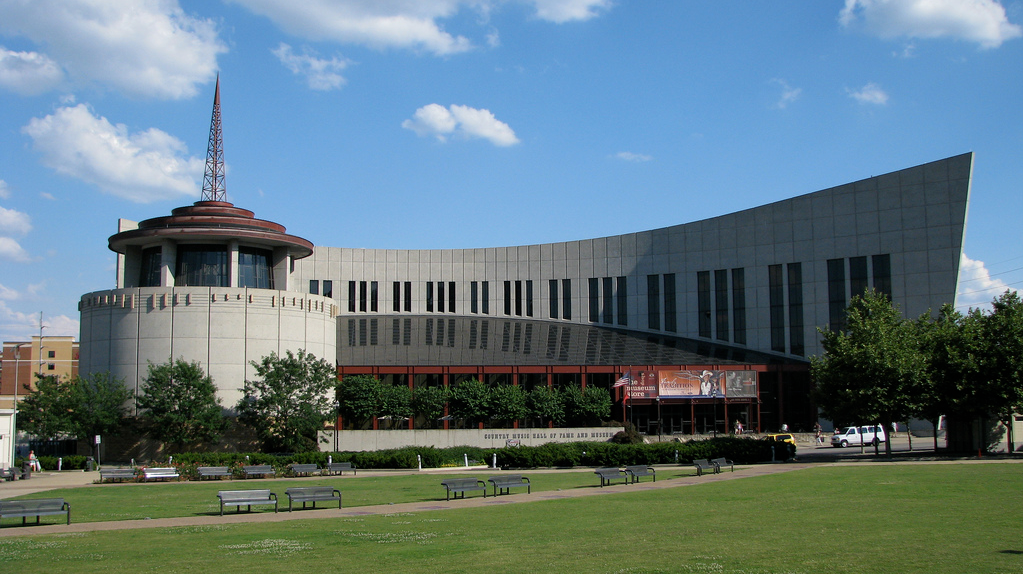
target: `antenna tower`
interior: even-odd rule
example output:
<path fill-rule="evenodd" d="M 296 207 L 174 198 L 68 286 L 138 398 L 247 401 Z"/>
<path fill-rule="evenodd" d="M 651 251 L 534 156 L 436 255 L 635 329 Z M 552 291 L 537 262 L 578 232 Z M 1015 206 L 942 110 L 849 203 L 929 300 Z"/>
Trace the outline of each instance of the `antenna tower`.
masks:
<path fill-rule="evenodd" d="M 203 187 L 201 201 L 227 201 L 226 188 L 224 180 L 225 172 L 223 153 L 223 141 L 221 119 L 219 84 L 219 74 L 218 74 L 212 115 Z"/>

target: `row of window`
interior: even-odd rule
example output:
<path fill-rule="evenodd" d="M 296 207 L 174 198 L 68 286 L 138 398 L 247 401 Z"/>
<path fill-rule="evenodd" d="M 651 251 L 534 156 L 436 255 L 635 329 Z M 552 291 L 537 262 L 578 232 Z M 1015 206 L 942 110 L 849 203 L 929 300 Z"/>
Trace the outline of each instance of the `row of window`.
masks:
<path fill-rule="evenodd" d="M 185 245 L 176 245 L 176 256 L 174 272 L 174 286 L 198 286 L 229 287 L 231 283 L 229 273 L 229 253 L 224 245 Z M 238 252 L 237 288 L 274 289 L 272 269 L 272 253 L 267 250 L 245 247 L 239 247 Z M 138 286 L 143 287 L 161 287 L 161 273 L 163 262 L 162 247 L 143 248 L 140 264 Z"/>
<path fill-rule="evenodd" d="M 730 341 L 740 344 L 746 344 L 746 316 L 745 271 L 742 267 L 729 270 L 725 269 L 697 272 L 698 333 L 700 337 L 713 338 L 724 341 Z"/>
<path fill-rule="evenodd" d="M 868 268 L 868 257 L 864 256 L 841 259 L 827 260 L 828 281 L 829 323 L 831 330 L 843 330 L 847 327 L 845 314 L 849 298 L 863 294 L 871 287 L 867 279 L 872 277 L 874 290 L 891 298 L 891 263 L 889 254 L 880 254 L 869 257 L 869 271 Z"/>

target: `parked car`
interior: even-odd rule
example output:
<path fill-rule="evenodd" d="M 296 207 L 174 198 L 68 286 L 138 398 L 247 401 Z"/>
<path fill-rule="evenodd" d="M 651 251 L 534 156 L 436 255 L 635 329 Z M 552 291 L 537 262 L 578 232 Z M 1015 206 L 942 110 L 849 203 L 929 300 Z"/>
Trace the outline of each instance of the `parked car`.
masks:
<path fill-rule="evenodd" d="M 868 425 L 864 426 L 854 426 L 846 427 L 831 437 L 831 445 L 837 448 L 850 446 L 871 445 L 875 445 L 887 441 L 887 436 L 883 426 Z"/>
<path fill-rule="evenodd" d="M 781 442 L 787 442 L 795 446 L 796 442 L 793 435 L 789 433 L 773 433 L 764 435 L 763 439 Z"/>

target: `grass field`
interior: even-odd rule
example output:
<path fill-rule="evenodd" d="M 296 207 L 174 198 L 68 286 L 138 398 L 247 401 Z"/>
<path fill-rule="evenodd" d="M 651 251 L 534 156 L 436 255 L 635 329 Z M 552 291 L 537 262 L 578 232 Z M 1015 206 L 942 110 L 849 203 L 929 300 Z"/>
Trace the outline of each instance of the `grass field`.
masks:
<path fill-rule="evenodd" d="M 716 573 L 1023 572 L 1023 504 L 1019 496 L 1023 482 L 1023 466 L 1012 464 L 882 465 L 829 466 L 768 476 L 595 497 L 571 498 L 428 512 L 289 521 L 284 523 L 222 525 L 0 538 L 0 567 L 13 572 L 111 572 L 267 571 L 360 572 L 711 572 Z M 220 484 L 169 484 L 80 489 L 62 494 L 75 501 L 75 522 L 206 513 Z M 364 504 L 437 499 L 438 476 L 415 476 L 339 479 L 347 507 Z M 589 473 L 537 475 L 534 481 L 556 489 L 592 488 L 594 476 Z M 103 510 L 119 496 L 134 497 L 144 507 L 133 517 Z"/>

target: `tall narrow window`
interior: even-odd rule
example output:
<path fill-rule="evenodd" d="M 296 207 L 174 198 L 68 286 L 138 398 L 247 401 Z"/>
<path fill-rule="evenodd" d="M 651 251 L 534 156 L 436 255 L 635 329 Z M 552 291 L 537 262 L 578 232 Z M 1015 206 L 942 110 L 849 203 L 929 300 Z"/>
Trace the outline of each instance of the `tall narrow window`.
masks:
<path fill-rule="evenodd" d="M 732 307 L 733 329 L 733 342 L 740 344 L 746 344 L 746 302 L 745 293 L 744 268 L 736 268 L 732 270 Z"/>
<path fill-rule="evenodd" d="M 660 330 L 660 275 L 647 275 L 647 296 L 648 318 L 648 328 L 652 330 Z"/>
<path fill-rule="evenodd" d="M 453 313 L 456 311 L 455 304 L 456 299 L 455 286 L 455 282 L 448 282 L 448 310 Z"/>
<path fill-rule="evenodd" d="M 272 251 L 242 247 L 238 253 L 238 287 L 262 289 L 274 289 L 272 269 Z M 324 281 L 324 289 L 326 290 L 327 281 Z"/>
<path fill-rule="evenodd" d="M 351 314 L 356 312 L 356 302 L 357 298 L 356 293 L 356 281 L 348 281 L 348 310 Z"/>
<path fill-rule="evenodd" d="M 523 309 L 522 308 L 522 300 L 523 298 L 522 281 L 517 279 L 514 283 L 514 307 L 516 316 L 522 316 Z"/>
<path fill-rule="evenodd" d="M 589 315 L 588 320 L 591 322 L 595 322 L 599 321 L 599 280 L 596 278 L 588 278 L 589 298 Z"/>
<path fill-rule="evenodd" d="M 533 280 L 526 280 L 525 285 L 526 290 L 525 294 L 525 298 L 526 316 L 532 317 L 534 312 L 533 309 Z"/>
<path fill-rule="evenodd" d="M 784 281 L 782 265 L 769 265 L 769 296 L 771 349 L 780 353 L 785 351 L 785 325 L 784 302 Z"/>
<path fill-rule="evenodd" d="M 715 314 L 716 337 L 718 340 L 729 341 L 728 277 L 727 270 L 714 270 Z"/>
<path fill-rule="evenodd" d="M 139 287 L 156 287 L 161 285 L 162 251 L 160 247 L 145 248 L 142 252 L 142 262 L 140 272 Z"/>
<path fill-rule="evenodd" d="M 412 284 L 409 280 L 404 283 L 404 310 L 407 312 L 411 312 L 412 306 Z"/>
<path fill-rule="evenodd" d="M 863 296 L 868 287 L 867 257 L 864 256 L 860 257 L 854 257 L 849 259 L 849 268 L 850 296 Z"/>
<path fill-rule="evenodd" d="M 569 320 L 572 318 L 571 279 L 562 279 L 562 297 L 563 319 Z"/>
<path fill-rule="evenodd" d="M 323 297 L 333 298 L 332 284 L 332 280 L 323 280 Z"/>
<path fill-rule="evenodd" d="M 473 280 L 470 284 L 470 312 L 474 314 L 478 314 L 478 282 Z"/>
<path fill-rule="evenodd" d="M 604 277 L 602 280 L 603 295 L 602 300 L 602 321 L 607 324 L 613 323 L 613 305 L 614 301 L 613 294 L 613 279 L 610 277 Z"/>
<path fill-rule="evenodd" d="M 675 278 L 675 273 L 663 275 L 664 285 L 664 319 L 665 331 L 672 332 L 677 332 L 677 304 Z"/>
<path fill-rule="evenodd" d="M 624 326 L 628 324 L 628 317 L 627 304 L 628 300 L 627 295 L 627 278 L 624 276 L 620 276 L 616 278 L 617 288 L 616 296 L 617 302 L 617 320 L 618 324 Z"/>
<path fill-rule="evenodd" d="M 426 312 L 434 312 L 434 284 L 432 281 L 428 281 L 425 283 L 426 289 Z"/>
<path fill-rule="evenodd" d="M 228 253 L 223 245 L 179 245 L 177 249 L 177 259 L 175 273 L 175 286 L 202 286 L 229 287 L 228 264 Z"/>
<path fill-rule="evenodd" d="M 489 281 L 483 281 L 481 287 L 481 293 L 482 313 L 487 315 L 490 314 L 490 309 L 489 304 L 490 300 L 489 293 Z"/>
<path fill-rule="evenodd" d="M 367 312 L 367 281 L 359 281 L 359 308 L 360 312 Z"/>
<path fill-rule="evenodd" d="M 512 300 L 511 281 L 503 281 L 503 289 L 504 315 L 512 315 Z"/>
<path fill-rule="evenodd" d="M 549 282 L 549 318 L 553 319 L 557 319 L 559 316 L 558 282 L 558 280 L 552 278 Z"/>
<path fill-rule="evenodd" d="M 373 280 L 370 284 L 370 312 L 378 312 L 378 301 L 379 297 L 378 292 L 378 282 Z"/>
<path fill-rule="evenodd" d="M 828 281 L 829 319 L 829 325 L 831 330 L 836 331 L 844 331 L 846 325 L 845 321 L 846 299 L 845 265 L 843 259 L 833 259 L 827 261 Z"/>
<path fill-rule="evenodd" d="M 400 312 L 401 306 L 401 284 L 397 281 L 392 282 L 392 308 L 393 312 Z M 397 321 L 395 321 L 395 325 L 397 325 Z"/>
<path fill-rule="evenodd" d="M 443 282 L 437 282 L 437 311 L 443 313 L 445 310 L 445 287 Z"/>
<path fill-rule="evenodd" d="M 891 270 L 890 255 L 886 254 L 872 256 L 873 276 L 873 286 L 875 290 L 891 299 Z"/>
<path fill-rule="evenodd" d="M 790 354 L 803 356 L 805 352 L 803 326 L 803 297 L 801 267 L 801 263 L 791 263 L 787 265 L 788 272 L 789 338 Z"/>
<path fill-rule="evenodd" d="M 712 336 L 711 329 L 711 296 L 710 271 L 699 271 L 697 275 L 698 301 L 698 333 L 700 337 L 709 338 Z"/>
<path fill-rule="evenodd" d="M 313 295 L 319 295 L 319 280 L 309 280 L 309 293 Z"/>

